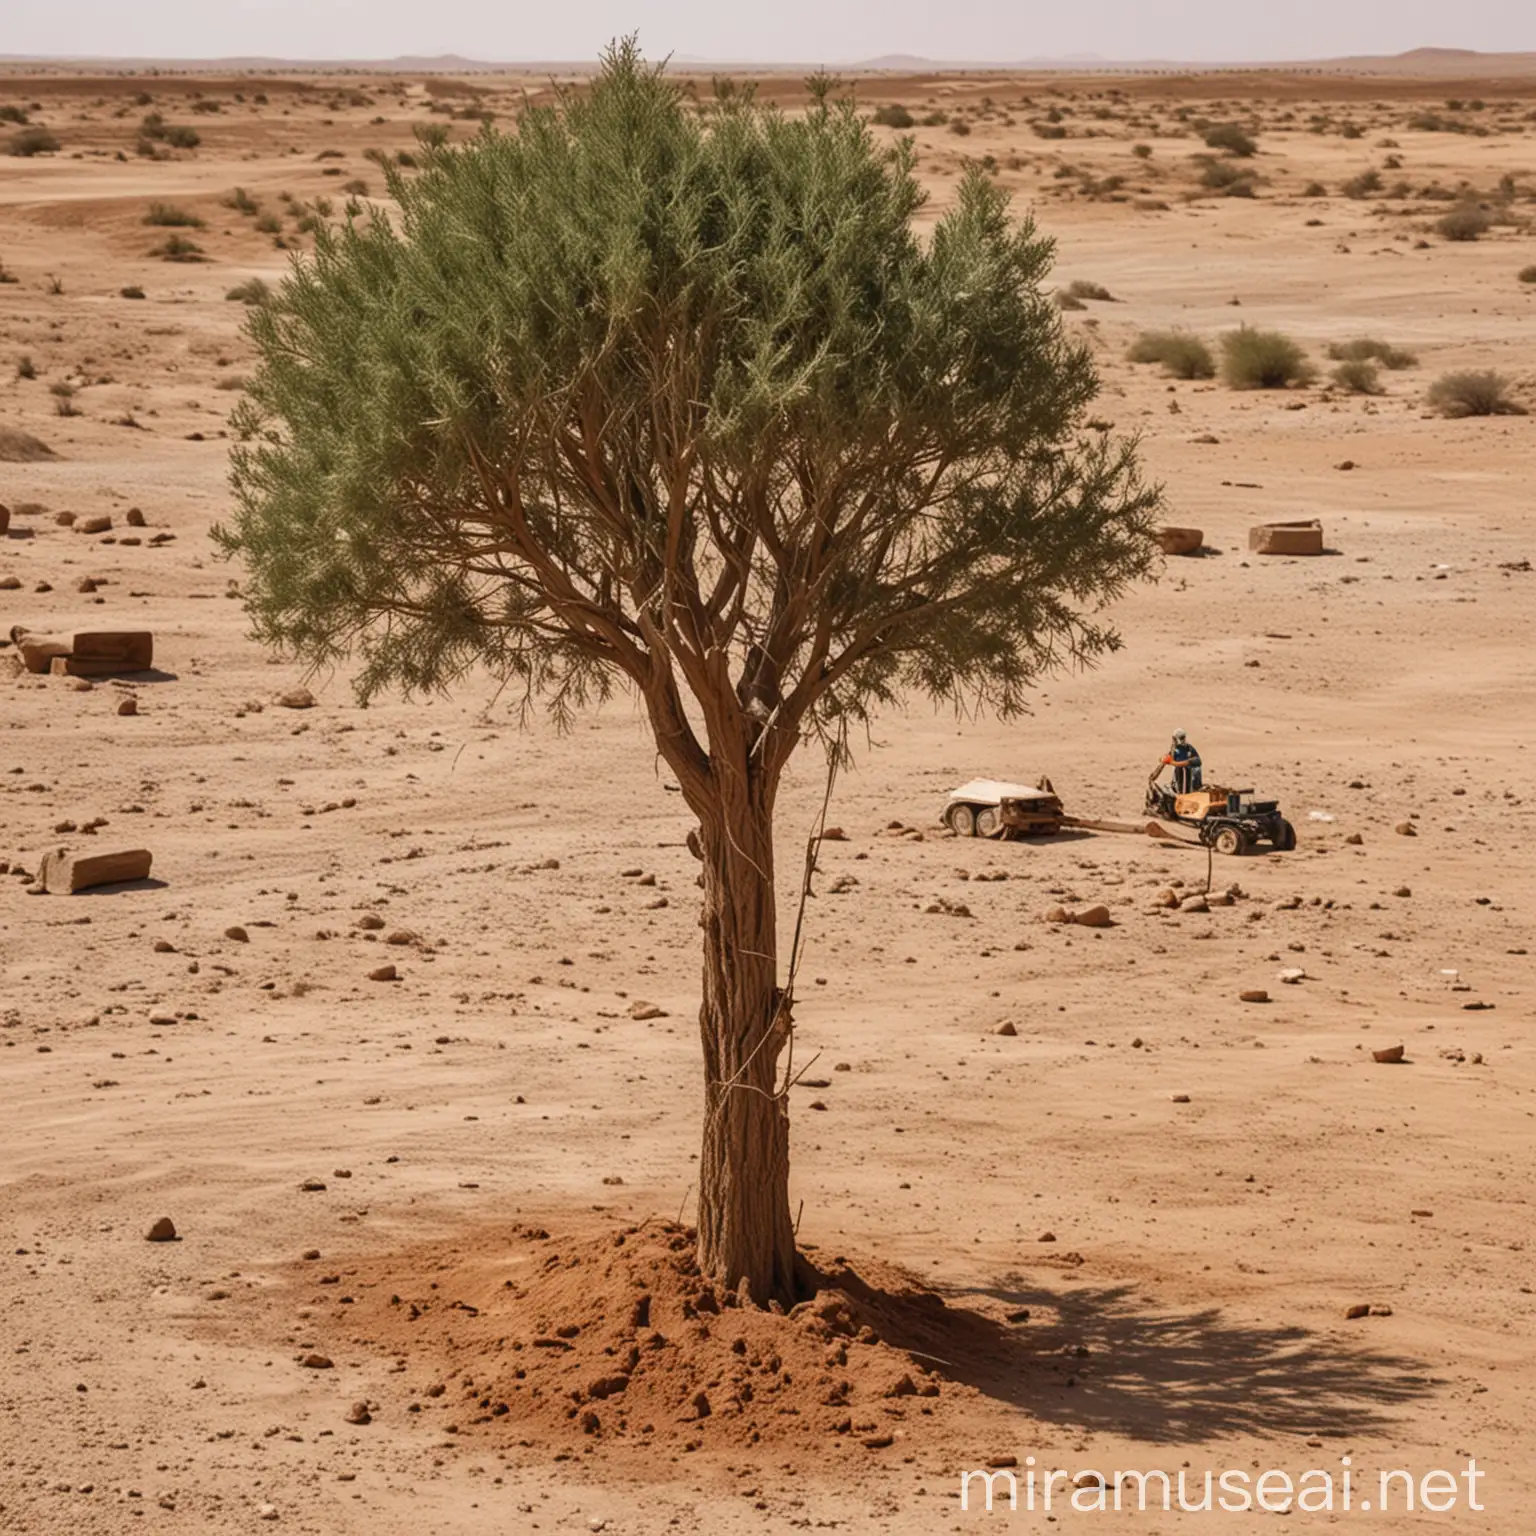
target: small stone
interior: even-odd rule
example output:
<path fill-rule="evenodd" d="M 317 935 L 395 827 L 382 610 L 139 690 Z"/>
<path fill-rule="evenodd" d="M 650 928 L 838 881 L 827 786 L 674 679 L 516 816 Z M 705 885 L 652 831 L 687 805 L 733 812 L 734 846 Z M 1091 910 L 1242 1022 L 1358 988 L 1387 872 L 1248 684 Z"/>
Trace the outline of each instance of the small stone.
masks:
<path fill-rule="evenodd" d="M 302 1357 L 299 1362 L 302 1367 L 308 1369 L 324 1370 L 333 1368 L 333 1361 L 327 1356 L 314 1352 L 310 1352 Z"/>
<path fill-rule="evenodd" d="M 1051 1231 L 1045 1231 L 1036 1240 L 1041 1243 L 1054 1243 L 1058 1240 L 1055 1233 Z"/>
<path fill-rule="evenodd" d="M 168 1242 L 178 1240 L 175 1225 L 169 1216 L 162 1216 L 153 1223 L 146 1233 L 146 1240 L 152 1242 Z"/>
<path fill-rule="evenodd" d="M 1270 999 L 1266 989 L 1248 989 L 1240 992 L 1239 997 L 1241 1002 L 1250 1003 L 1267 1003 Z"/>
<path fill-rule="evenodd" d="M 360 1400 L 353 1404 L 345 1416 L 345 1422 L 355 1425 L 366 1425 L 370 1423 L 372 1418 L 368 1403 Z"/>
<path fill-rule="evenodd" d="M 654 1004 L 637 1000 L 631 1004 L 628 1011 L 631 1019 L 638 1021 L 648 1021 L 668 1016 L 665 1010 Z"/>
<path fill-rule="evenodd" d="M 1345 1314 L 1346 1320 L 1353 1320 L 1368 1316 L 1371 1310 L 1369 1304 L 1360 1303 L 1347 1306 Z"/>
<path fill-rule="evenodd" d="M 1111 926 L 1112 920 L 1109 908 L 1103 905 L 1093 905 L 1079 912 L 1073 918 L 1074 923 L 1080 926 L 1099 928 Z"/>
<path fill-rule="evenodd" d="M 1417 836 L 1417 831 L 1413 822 L 1404 820 L 1395 825 L 1394 830 L 1397 835 L 1408 837 L 1413 837 Z"/>
<path fill-rule="evenodd" d="M 1171 888 L 1164 887 L 1154 896 L 1152 903 L 1154 907 L 1173 909 L 1179 907 L 1180 899 L 1176 891 Z"/>
<path fill-rule="evenodd" d="M 995 1029 L 995 1034 L 999 1036 L 1010 1037 L 1015 1037 L 1017 1034 L 1016 1026 L 1010 1021 L 1004 1021 Z"/>
<path fill-rule="evenodd" d="M 1373 1317 L 1389 1317 L 1393 1315 L 1393 1308 L 1387 1304 L 1372 1304 L 1369 1310 L 1369 1315 Z"/>
<path fill-rule="evenodd" d="M 142 528 L 147 526 L 144 513 L 137 507 L 131 507 L 127 512 L 125 520 L 128 526 Z"/>
<path fill-rule="evenodd" d="M 77 520 L 72 524 L 76 531 L 86 534 L 98 534 L 110 531 L 113 525 L 112 518 L 108 515 L 99 515 Z"/>
<path fill-rule="evenodd" d="M 307 709 L 315 706 L 316 701 L 312 693 L 306 688 L 300 687 L 285 691 L 279 695 L 276 701 L 281 707 L 292 709 Z"/>
<path fill-rule="evenodd" d="M 1278 972 L 1278 978 L 1283 984 L 1292 985 L 1297 985 L 1306 978 L 1306 971 L 1300 967 L 1288 967 Z"/>
<path fill-rule="evenodd" d="M 318 1192 L 326 1190 L 327 1186 L 323 1181 L 315 1178 L 310 1178 L 301 1182 L 298 1187 L 301 1192 Z"/>
<path fill-rule="evenodd" d="M 1373 1050 L 1372 1055 L 1374 1061 L 1383 1064 L 1393 1064 L 1402 1063 L 1405 1058 L 1405 1045 L 1399 1044 L 1394 1046 Z"/>
<path fill-rule="evenodd" d="M 399 979 L 397 968 L 394 964 L 388 964 L 376 968 L 368 973 L 368 980 L 378 982 L 392 982 Z"/>
<path fill-rule="evenodd" d="M 137 716 L 138 712 L 138 699 L 132 695 L 128 695 L 119 700 L 116 710 L 116 714 L 121 717 Z"/>
<path fill-rule="evenodd" d="M 381 931 L 385 926 L 384 919 L 376 914 L 368 913 L 359 918 L 355 926 L 359 929 L 365 931 Z"/>
<path fill-rule="evenodd" d="M 1395 888 L 1393 895 L 1399 898 L 1409 898 L 1412 894 L 1412 889 L 1405 885 Z"/>
<path fill-rule="evenodd" d="M 1364 841 L 1363 837 L 1360 833 L 1356 832 L 1346 836 L 1345 840 L 1346 844 L 1353 846 L 1362 846 Z"/>
<path fill-rule="evenodd" d="M 257 1512 L 258 1518 L 268 1521 L 275 1521 L 280 1517 L 276 1506 L 268 1503 L 258 1505 Z"/>
<path fill-rule="evenodd" d="M 1197 913 L 1209 911 L 1209 902 L 1205 894 L 1197 894 L 1186 898 L 1181 902 L 1179 910 L 1186 912 Z"/>
<path fill-rule="evenodd" d="M 1192 1101 L 1189 1094 L 1185 1093 L 1175 1093 L 1170 1095 L 1171 1102 L 1178 1104 L 1186 1104 Z"/>
<path fill-rule="evenodd" d="M 243 926 L 233 925 L 224 929 L 224 937 L 234 942 L 249 943 L 249 934 Z"/>
<path fill-rule="evenodd" d="M 1046 910 L 1043 916 L 1045 922 L 1051 924 L 1064 924 L 1072 921 L 1071 916 L 1065 908 L 1059 905 L 1055 905 Z"/>

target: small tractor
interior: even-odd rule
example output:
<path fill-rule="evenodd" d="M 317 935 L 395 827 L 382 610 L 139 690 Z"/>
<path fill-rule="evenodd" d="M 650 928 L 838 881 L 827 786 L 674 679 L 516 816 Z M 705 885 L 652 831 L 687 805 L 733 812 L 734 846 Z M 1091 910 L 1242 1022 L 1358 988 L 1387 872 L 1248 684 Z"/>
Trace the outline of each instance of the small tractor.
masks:
<path fill-rule="evenodd" d="M 1148 779 L 1145 810 L 1160 820 L 1194 828 L 1202 845 L 1209 846 L 1224 855 L 1239 855 L 1249 852 L 1258 842 L 1266 842 L 1277 851 L 1292 851 L 1296 845 L 1296 833 L 1292 824 L 1280 813 L 1277 800 L 1254 800 L 1252 790 L 1209 786 L 1183 793 L 1158 781 L 1161 764 Z"/>

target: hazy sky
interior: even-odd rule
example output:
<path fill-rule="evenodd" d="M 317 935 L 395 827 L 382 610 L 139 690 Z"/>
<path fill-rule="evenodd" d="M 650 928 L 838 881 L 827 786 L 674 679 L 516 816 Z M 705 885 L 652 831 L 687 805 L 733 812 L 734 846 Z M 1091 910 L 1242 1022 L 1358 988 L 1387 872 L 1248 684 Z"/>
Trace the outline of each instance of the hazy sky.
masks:
<path fill-rule="evenodd" d="M 611 37 L 636 30 L 646 52 L 739 61 L 847 62 L 890 53 L 910 53 L 938 59 L 1005 60 L 1090 53 L 1110 59 L 1289 60 L 1434 46 L 1497 50 L 1536 50 L 1536 4 L 1531 0 L 1108 0 L 625 0 L 548 0 L 537 5 L 504 0 L 48 0 L 0 0 L 0 53 L 193 58 L 246 54 L 315 58 L 371 58 L 450 52 L 500 61 L 588 59 Z"/>

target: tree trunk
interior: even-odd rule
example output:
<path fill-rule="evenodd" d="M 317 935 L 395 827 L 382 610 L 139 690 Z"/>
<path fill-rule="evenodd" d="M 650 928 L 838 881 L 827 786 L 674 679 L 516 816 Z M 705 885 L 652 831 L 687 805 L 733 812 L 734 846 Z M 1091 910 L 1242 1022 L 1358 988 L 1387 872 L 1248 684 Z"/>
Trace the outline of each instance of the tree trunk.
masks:
<path fill-rule="evenodd" d="M 789 1032 L 788 1004 L 778 993 L 771 798 L 754 774 L 743 787 L 742 803 L 722 806 L 722 815 L 705 817 L 700 829 L 704 885 L 703 997 L 700 1020 L 705 1068 L 705 1114 L 699 1185 L 699 1257 L 704 1271 L 732 1288 L 742 1283 L 759 1305 L 774 1299 L 787 1305 L 795 1300 L 795 1242 L 788 1197 L 788 1104 L 776 1096 L 778 1061 Z"/>

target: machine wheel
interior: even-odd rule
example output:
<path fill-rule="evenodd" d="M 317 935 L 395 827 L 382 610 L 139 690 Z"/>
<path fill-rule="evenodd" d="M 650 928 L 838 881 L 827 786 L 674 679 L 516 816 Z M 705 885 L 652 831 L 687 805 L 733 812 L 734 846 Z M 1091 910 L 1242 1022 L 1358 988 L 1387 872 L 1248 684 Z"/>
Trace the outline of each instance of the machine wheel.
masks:
<path fill-rule="evenodd" d="M 1214 837 L 1214 846 L 1217 852 L 1226 856 L 1239 855 L 1246 851 L 1248 846 L 1248 839 L 1241 828 L 1233 825 L 1221 826 Z"/>
<path fill-rule="evenodd" d="M 1003 826 L 1001 808 L 993 806 L 985 806 L 976 810 L 973 816 L 974 836 L 990 838 L 997 836 Z"/>
<path fill-rule="evenodd" d="M 1281 818 L 1272 840 L 1272 846 L 1278 851 L 1292 851 L 1296 848 L 1297 839 L 1294 826 L 1288 820 Z"/>
<path fill-rule="evenodd" d="M 960 837 L 971 837 L 976 835 L 977 828 L 975 811 L 971 806 L 963 803 L 957 803 L 949 808 L 945 816 L 949 826 Z"/>

